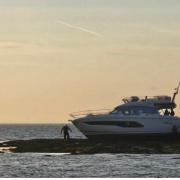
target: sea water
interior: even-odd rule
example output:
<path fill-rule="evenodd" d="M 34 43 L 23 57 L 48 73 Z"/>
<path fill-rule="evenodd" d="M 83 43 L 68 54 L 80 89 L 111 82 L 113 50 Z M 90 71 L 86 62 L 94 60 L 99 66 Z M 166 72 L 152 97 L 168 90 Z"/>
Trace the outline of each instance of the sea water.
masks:
<path fill-rule="evenodd" d="M 157 155 L 135 154 L 106 154 L 84 155 L 74 155 L 55 153 L 2 153 L 0 156 L 0 177 L 32 177 L 36 178 L 47 177 L 52 177 L 56 178 L 65 177 L 130 177 L 180 177 L 180 155 L 176 154 L 171 154 L 165 155 L 161 154 Z M 48 138 L 57 138 L 62 137 L 60 134 L 60 128 L 63 126 L 58 124 L 42 125 L 0 125 L 0 137 L 2 141 L 6 140 L 21 139 Z M 73 131 L 71 135 L 74 138 L 85 138 L 75 127 L 71 126 Z"/>
<path fill-rule="evenodd" d="M 0 127 L 0 141 L 11 140 L 17 140 L 21 139 L 25 140 L 30 139 L 46 139 L 63 138 L 63 136 L 61 133 L 61 129 L 63 125 L 64 124 L 1 124 Z M 69 124 L 70 128 L 72 129 L 72 133 L 70 134 L 72 138 L 84 139 L 85 137 L 76 127 L 71 124 Z"/>

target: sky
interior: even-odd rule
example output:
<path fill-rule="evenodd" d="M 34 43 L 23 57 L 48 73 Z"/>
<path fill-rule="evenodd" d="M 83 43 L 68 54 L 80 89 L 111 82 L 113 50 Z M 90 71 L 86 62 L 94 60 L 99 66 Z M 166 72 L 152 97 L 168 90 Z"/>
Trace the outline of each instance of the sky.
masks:
<path fill-rule="evenodd" d="M 120 104 L 123 97 L 136 95 L 140 96 L 153 95 L 172 95 L 180 79 L 180 0 L 174 0 L 71 0 L 0 0 L 0 110 L 0 123 L 58 123 L 67 122 L 70 118 L 69 114 L 76 111 L 96 109 L 112 108 Z M 180 96 L 177 96 L 176 102 L 180 106 Z M 176 110 L 177 115 L 180 115 L 179 106 Z"/>

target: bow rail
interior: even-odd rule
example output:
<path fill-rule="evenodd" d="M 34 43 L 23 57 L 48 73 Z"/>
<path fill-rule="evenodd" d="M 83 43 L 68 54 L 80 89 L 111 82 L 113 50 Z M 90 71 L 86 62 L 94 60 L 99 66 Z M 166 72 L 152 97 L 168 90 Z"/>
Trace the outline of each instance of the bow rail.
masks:
<path fill-rule="evenodd" d="M 70 116 L 74 118 L 79 118 L 87 116 L 100 115 L 106 114 L 110 112 L 112 109 L 101 109 L 97 110 L 87 110 L 75 112 L 71 113 Z"/>

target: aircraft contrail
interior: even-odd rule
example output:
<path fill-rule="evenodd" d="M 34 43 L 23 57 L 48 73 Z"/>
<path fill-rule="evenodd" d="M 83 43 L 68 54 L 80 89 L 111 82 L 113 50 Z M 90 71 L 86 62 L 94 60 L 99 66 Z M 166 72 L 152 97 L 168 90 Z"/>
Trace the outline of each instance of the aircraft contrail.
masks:
<path fill-rule="evenodd" d="M 73 29 L 77 29 L 84 32 L 88 33 L 95 36 L 101 37 L 102 35 L 98 33 L 88 29 L 78 26 L 73 25 L 61 20 L 58 20 L 57 22 L 66 26 Z"/>

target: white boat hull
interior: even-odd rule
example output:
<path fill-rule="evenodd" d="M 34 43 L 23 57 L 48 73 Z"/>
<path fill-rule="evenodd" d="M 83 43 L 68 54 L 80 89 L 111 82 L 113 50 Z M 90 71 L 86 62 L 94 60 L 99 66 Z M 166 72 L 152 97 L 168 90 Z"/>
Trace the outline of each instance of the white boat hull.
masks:
<path fill-rule="evenodd" d="M 96 137 L 104 137 L 125 136 L 157 136 L 166 135 L 174 133 L 180 133 L 180 118 L 176 117 L 169 116 L 153 115 L 131 116 L 109 115 L 101 115 L 97 116 L 87 116 L 87 117 L 74 120 L 73 123 L 85 136 L 89 138 Z M 126 123 L 130 123 L 130 127 L 128 124 L 126 127 Z"/>

